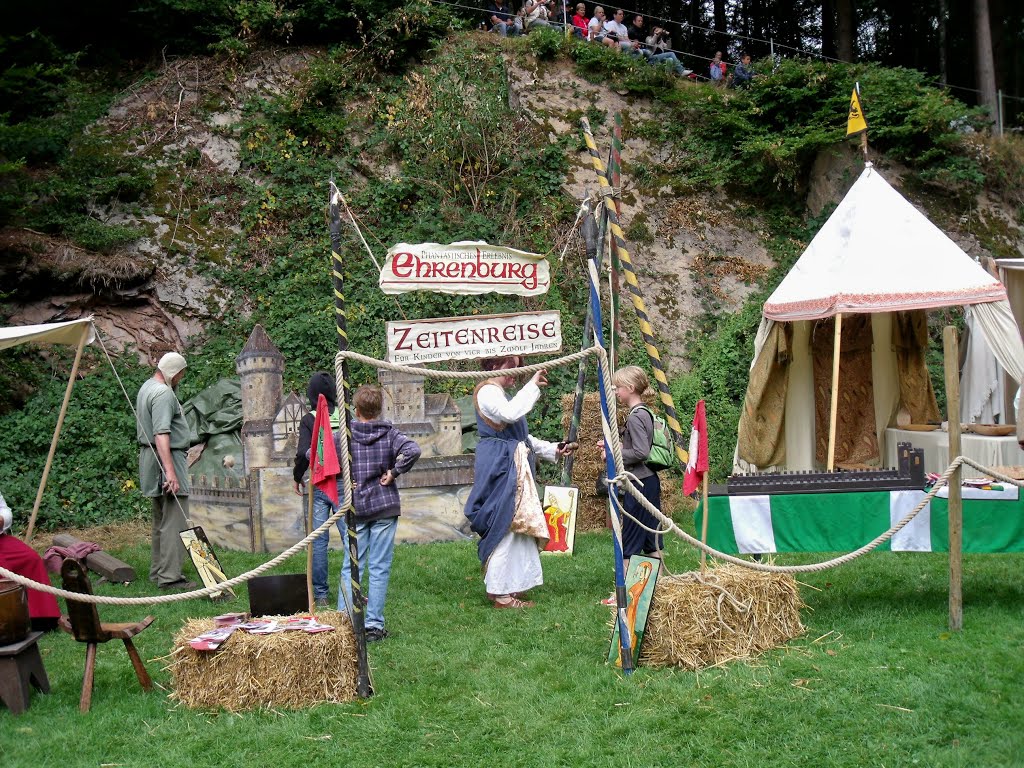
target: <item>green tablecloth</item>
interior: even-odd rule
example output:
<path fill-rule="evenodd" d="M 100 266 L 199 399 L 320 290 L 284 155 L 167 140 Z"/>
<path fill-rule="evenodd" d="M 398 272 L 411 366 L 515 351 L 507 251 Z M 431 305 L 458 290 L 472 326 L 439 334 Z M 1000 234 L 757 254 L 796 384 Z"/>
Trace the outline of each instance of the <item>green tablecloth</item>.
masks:
<path fill-rule="evenodd" d="M 852 551 L 871 541 L 912 510 L 925 495 L 923 491 L 894 491 L 890 492 L 867 492 L 710 497 L 709 502 L 708 545 L 727 553 L 748 553 Z M 963 551 L 969 553 L 1024 552 L 1024 505 L 1015 486 L 1002 486 L 1001 490 L 985 491 L 963 488 Z M 910 524 L 878 550 L 948 552 L 948 526 L 946 489 L 941 489 L 942 497 L 937 496 Z M 698 509 L 696 516 L 697 531 L 701 529 L 703 510 Z"/>

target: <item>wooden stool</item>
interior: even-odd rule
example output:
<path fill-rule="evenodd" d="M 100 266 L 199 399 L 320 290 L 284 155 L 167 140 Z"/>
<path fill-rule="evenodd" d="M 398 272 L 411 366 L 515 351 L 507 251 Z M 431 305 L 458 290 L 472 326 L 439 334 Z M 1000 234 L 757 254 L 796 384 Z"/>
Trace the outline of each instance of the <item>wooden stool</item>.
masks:
<path fill-rule="evenodd" d="M 6 705 L 12 714 L 20 714 L 29 707 L 30 691 L 30 683 L 43 693 L 49 693 L 49 683 L 36 642 L 44 633 L 36 631 L 30 633 L 23 641 L 0 647 L 0 698 Z"/>

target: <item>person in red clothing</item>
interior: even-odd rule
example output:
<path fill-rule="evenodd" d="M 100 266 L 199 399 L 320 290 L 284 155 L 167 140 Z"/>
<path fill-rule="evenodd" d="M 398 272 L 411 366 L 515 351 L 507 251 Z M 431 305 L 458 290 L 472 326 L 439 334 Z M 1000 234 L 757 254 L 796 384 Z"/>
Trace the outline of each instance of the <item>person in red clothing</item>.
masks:
<path fill-rule="evenodd" d="M 572 19 L 572 23 L 575 34 L 583 39 L 588 39 L 588 30 L 589 20 L 586 15 L 586 7 L 584 3 L 578 3 L 575 8 L 575 13 Z"/>
<path fill-rule="evenodd" d="M 32 548 L 10 533 L 13 515 L 1 494 L 0 497 L 0 566 L 19 575 L 43 584 L 50 585 L 49 576 L 41 557 Z M 61 615 L 56 598 L 51 594 L 32 589 L 28 589 L 29 612 L 33 631 L 48 631 L 56 628 L 58 620 Z"/>

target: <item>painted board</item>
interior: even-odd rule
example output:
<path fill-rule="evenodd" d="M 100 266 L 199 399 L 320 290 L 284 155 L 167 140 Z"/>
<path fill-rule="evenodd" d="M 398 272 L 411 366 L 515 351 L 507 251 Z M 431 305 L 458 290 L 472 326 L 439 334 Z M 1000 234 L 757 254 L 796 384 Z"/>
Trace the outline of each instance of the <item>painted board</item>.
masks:
<path fill-rule="evenodd" d="M 649 611 L 661 565 L 661 559 L 635 555 L 630 558 L 629 567 L 625 581 L 627 599 L 625 613 L 626 625 L 630 634 L 634 667 L 638 665 L 641 645 L 645 631 Z M 619 621 L 617 618 L 611 641 L 608 657 L 608 663 L 614 662 L 617 667 L 621 667 L 619 636 Z"/>
<path fill-rule="evenodd" d="M 571 556 L 573 552 L 579 492 L 577 487 L 545 486 L 542 506 L 549 533 L 548 541 L 543 554 L 565 554 Z"/>
<path fill-rule="evenodd" d="M 198 526 L 180 531 L 179 535 L 205 587 L 215 587 L 228 579 L 202 527 Z M 211 598 L 216 598 L 222 596 L 224 590 L 210 594 Z M 229 588 L 225 588 L 234 597 L 235 593 Z"/>

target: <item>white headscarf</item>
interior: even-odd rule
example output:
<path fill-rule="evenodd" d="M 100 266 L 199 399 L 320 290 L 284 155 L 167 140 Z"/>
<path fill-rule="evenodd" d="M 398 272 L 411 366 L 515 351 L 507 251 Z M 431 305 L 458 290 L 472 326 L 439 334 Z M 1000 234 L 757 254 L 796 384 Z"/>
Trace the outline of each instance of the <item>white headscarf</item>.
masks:
<path fill-rule="evenodd" d="M 166 383 L 170 384 L 171 380 L 181 371 L 187 367 L 187 361 L 182 355 L 176 352 L 168 352 L 162 356 L 157 366 L 158 370 L 162 373 Z"/>

